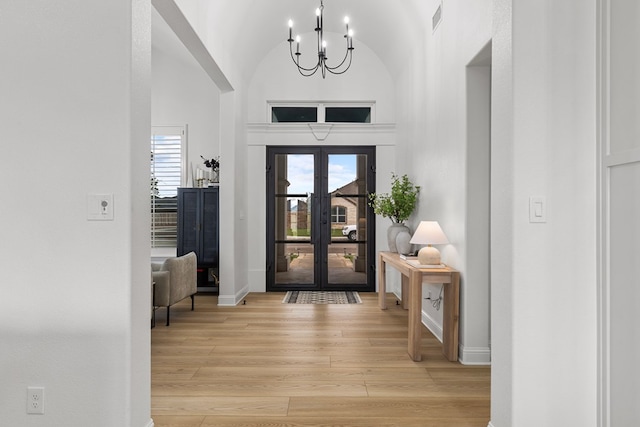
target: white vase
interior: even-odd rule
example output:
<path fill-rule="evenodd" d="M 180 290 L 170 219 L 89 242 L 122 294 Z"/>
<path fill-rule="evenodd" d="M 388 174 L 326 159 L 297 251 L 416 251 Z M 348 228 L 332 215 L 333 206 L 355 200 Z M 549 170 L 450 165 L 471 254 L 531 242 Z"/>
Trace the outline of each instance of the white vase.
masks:
<path fill-rule="evenodd" d="M 387 229 L 387 236 L 389 251 L 397 253 L 398 249 L 396 243 L 396 239 L 399 233 L 403 231 L 409 234 L 409 228 L 403 224 L 395 223 Z"/>
<path fill-rule="evenodd" d="M 411 244 L 410 242 L 411 238 L 411 234 L 407 231 L 403 231 L 398 232 L 396 239 L 396 244 L 397 252 L 400 254 L 406 255 L 410 253 L 411 249 Z"/>

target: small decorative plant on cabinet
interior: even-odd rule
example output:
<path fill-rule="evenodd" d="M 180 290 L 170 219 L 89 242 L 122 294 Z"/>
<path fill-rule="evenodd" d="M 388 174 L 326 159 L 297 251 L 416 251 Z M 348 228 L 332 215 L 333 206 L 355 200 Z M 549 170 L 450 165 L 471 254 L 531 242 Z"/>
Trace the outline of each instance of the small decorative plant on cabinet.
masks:
<path fill-rule="evenodd" d="M 220 160 L 219 162 L 220 157 L 213 158 L 209 160 L 205 158 L 201 155 L 200 157 L 204 160 L 204 165 L 208 168 L 206 180 L 207 180 L 209 184 L 214 184 L 219 182 L 219 176 Z"/>

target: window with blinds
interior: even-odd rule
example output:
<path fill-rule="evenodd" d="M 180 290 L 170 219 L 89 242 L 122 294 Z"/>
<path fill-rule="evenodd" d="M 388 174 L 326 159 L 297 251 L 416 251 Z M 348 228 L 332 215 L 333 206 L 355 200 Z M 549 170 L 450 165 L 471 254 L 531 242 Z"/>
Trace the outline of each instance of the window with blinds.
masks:
<path fill-rule="evenodd" d="M 181 186 L 183 181 L 186 147 L 186 131 L 184 127 L 154 127 L 152 131 L 151 146 L 151 165 L 150 184 L 151 206 L 151 248 L 168 247 L 176 247 L 177 239 L 177 188 Z"/>

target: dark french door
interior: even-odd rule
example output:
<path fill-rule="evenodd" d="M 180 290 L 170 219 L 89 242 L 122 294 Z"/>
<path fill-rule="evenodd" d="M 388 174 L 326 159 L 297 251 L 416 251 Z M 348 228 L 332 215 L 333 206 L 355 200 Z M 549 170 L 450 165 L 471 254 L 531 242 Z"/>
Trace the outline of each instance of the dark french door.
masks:
<path fill-rule="evenodd" d="M 344 290 L 375 291 L 375 216 L 368 204 L 368 194 L 375 191 L 375 147 L 280 147 L 267 147 L 267 264 L 266 269 L 267 291 L 306 290 Z"/>

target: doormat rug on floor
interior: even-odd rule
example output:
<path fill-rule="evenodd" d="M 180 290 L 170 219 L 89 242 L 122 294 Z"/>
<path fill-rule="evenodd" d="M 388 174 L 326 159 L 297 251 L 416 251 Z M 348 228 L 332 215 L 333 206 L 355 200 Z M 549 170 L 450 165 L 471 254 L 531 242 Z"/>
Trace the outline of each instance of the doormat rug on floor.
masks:
<path fill-rule="evenodd" d="M 360 304 L 362 302 L 357 292 L 353 291 L 288 291 L 283 300 L 282 303 L 302 304 Z"/>

